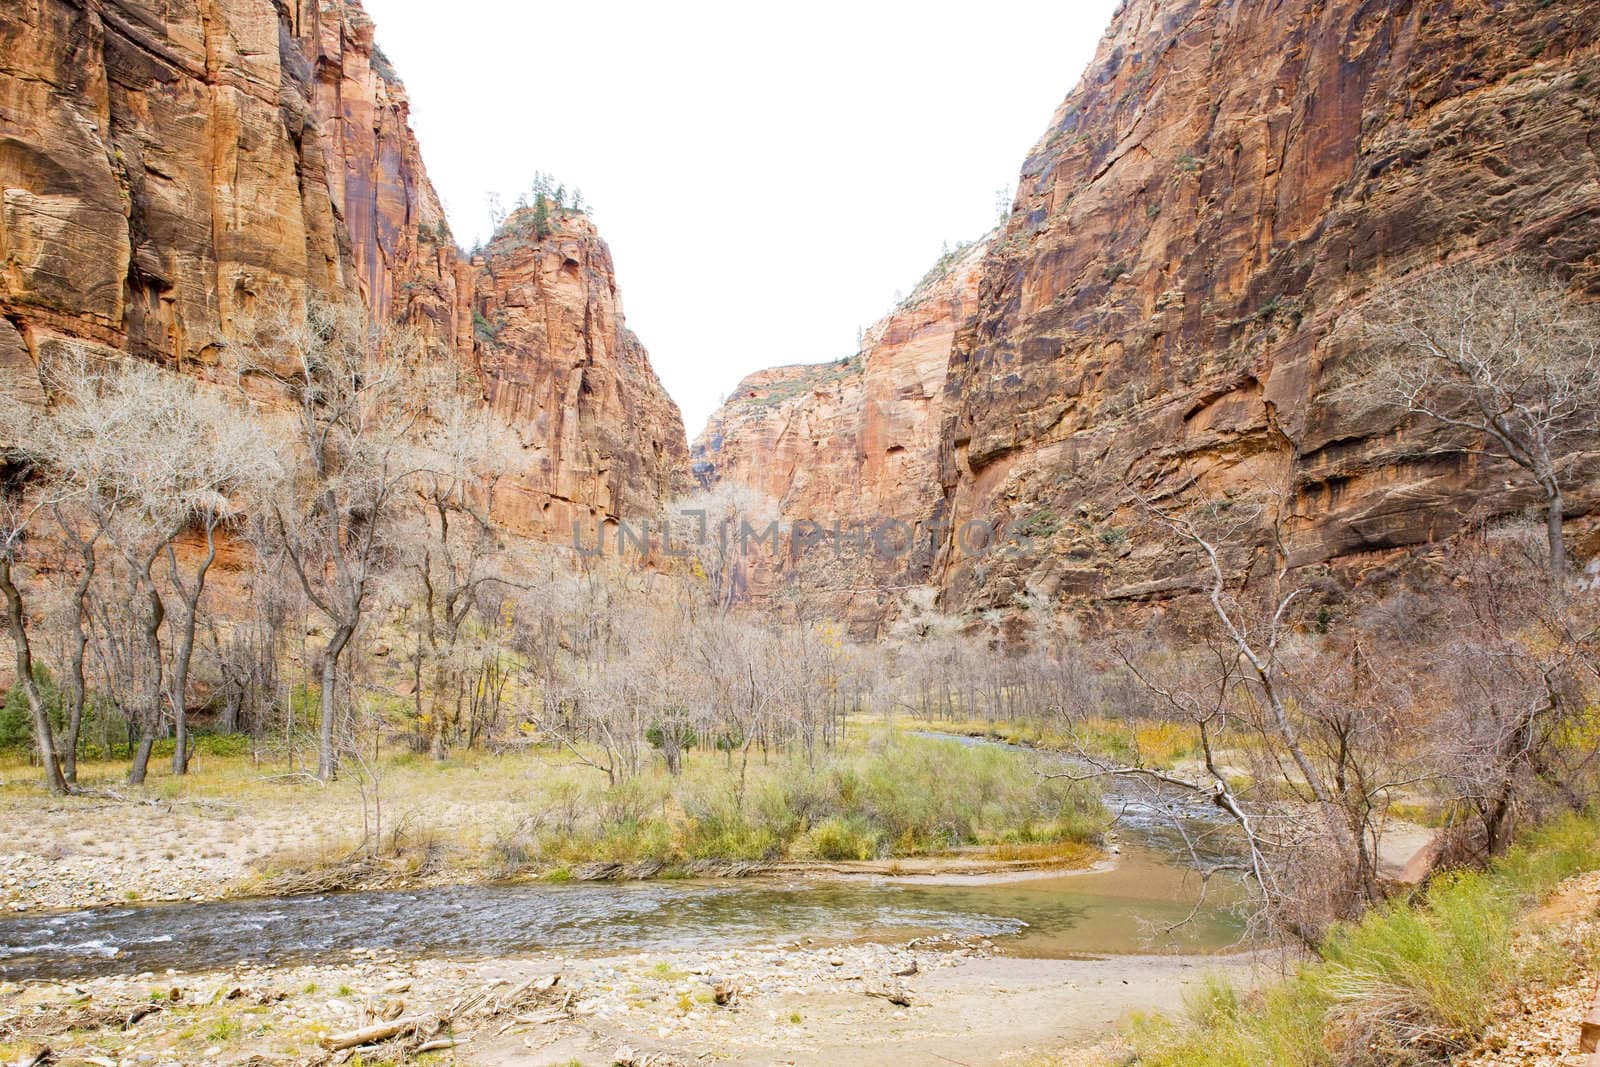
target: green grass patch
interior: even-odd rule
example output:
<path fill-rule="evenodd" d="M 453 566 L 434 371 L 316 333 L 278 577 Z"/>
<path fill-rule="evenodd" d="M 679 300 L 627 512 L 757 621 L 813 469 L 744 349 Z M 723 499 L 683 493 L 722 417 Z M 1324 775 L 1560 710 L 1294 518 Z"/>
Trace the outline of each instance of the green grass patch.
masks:
<path fill-rule="evenodd" d="M 1437 1064 L 1470 1047 L 1492 1020 L 1495 1006 L 1510 988 L 1552 963 L 1545 951 L 1514 953 L 1512 935 L 1519 921 L 1566 877 L 1600 867 L 1600 816 L 1568 816 L 1534 833 L 1485 872 L 1459 872 L 1439 879 L 1417 903 L 1396 901 L 1334 931 L 1323 946 L 1324 959 L 1301 966 L 1291 978 L 1255 993 L 1242 993 L 1221 981 L 1211 981 L 1192 999 L 1184 1019 L 1146 1018 L 1135 1023 L 1132 1034 L 1140 1063 L 1149 1067 L 1251 1067 L 1268 1063 L 1285 1067 L 1360 1067 Z"/>
<path fill-rule="evenodd" d="M 798 754 L 752 771 L 743 792 L 726 769 L 706 760 L 700 773 L 677 780 L 640 778 L 602 793 L 575 824 L 543 832 L 526 847 L 529 855 L 563 867 L 590 860 L 680 863 L 706 859 L 731 860 L 819 859 L 834 861 L 935 854 L 973 845 L 1084 843 L 1097 837 L 1107 821 L 1095 793 L 1081 784 L 1039 778 L 1023 753 L 889 734 L 859 752 L 834 755 L 810 765 Z"/>

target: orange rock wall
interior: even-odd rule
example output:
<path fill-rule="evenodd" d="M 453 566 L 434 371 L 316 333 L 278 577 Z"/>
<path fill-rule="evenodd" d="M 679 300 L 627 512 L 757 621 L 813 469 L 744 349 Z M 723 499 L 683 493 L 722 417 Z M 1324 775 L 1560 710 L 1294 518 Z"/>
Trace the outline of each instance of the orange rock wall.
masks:
<path fill-rule="evenodd" d="M 587 222 L 519 254 L 492 247 L 481 271 L 458 253 L 410 128 L 405 90 L 374 43 L 372 22 L 354 0 L 7 0 L 0 19 L 0 388 L 42 402 L 35 367 L 54 345 L 84 342 L 223 379 L 238 321 L 260 300 L 359 297 L 378 315 L 415 325 L 446 355 L 475 371 L 482 365 L 485 396 L 508 420 L 529 453 L 514 488 L 523 501 L 510 520 L 518 532 L 543 533 L 549 524 L 524 520 L 553 500 L 581 502 L 585 508 L 649 515 L 686 477 L 682 422 L 656 380 L 643 349 L 622 325 L 608 251 Z M 472 323 L 479 304 L 519 309 L 544 304 L 579 314 L 578 325 L 480 354 Z M 536 404 L 507 401 L 512 379 L 562 381 Z M 582 263 L 576 287 L 556 285 L 540 265 L 574 253 Z"/>
<path fill-rule="evenodd" d="M 838 550 L 831 544 L 756 567 L 751 582 L 753 596 L 770 601 L 786 593 L 813 602 L 811 608 L 847 617 L 857 633 L 874 633 L 901 589 L 926 582 L 934 559 L 934 529 L 942 509 L 938 465 L 947 363 L 957 328 L 975 311 L 981 243 L 945 263 L 899 307 L 867 332 L 860 354 L 841 362 L 767 369 L 745 378 L 711 419 L 691 450 L 694 473 L 703 487 L 729 482 L 749 487 L 771 502 L 785 524 L 811 523 L 828 530 L 845 527 Z M 879 530 L 888 552 L 863 554 L 847 532 L 856 523 Z M 915 550 L 900 554 L 906 531 L 883 525 L 890 520 L 920 531 Z"/>
<path fill-rule="evenodd" d="M 1014 561 L 946 558 L 938 577 L 952 610 L 1007 606 L 1023 593 L 1061 604 L 1183 592 L 1195 569 L 1160 545 L 1126 537 L 1134 522 L 1124 478 L 1178 507 L 1290 487 L 1289 550 L 1294 563 L 1361 569 L 1384 554 L 1452 535 L 1469 515 L 1515 514 L 1533 501 L 1523 478 L 1428 428 L 1356 413 L 1329 398 L 1332 383 L 1354 342 L 1347 327 L 1375 288 L 1447 262 L 1520 254 L 1571 279 L 1575 290 L 1600 296 L 1600 13 L 1593 0 L 1444 0 L 1380 4 L 1359 0 L 1126 0 L 1092 65 L 1024 163 L 1014 210 L 982 270 L 978 313 L 962 330 L 952 358 L 940 477 L 954 519 L 1032 520 L 1036 535 Z M 1580 514 L 1598 499 L 1593 455 L 1574 472 Z"/>

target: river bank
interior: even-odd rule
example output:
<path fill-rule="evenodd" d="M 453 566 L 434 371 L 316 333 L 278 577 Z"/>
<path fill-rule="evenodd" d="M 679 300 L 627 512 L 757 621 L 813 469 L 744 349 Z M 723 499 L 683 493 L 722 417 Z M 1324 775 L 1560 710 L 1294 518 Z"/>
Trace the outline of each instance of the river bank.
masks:
<path fill-rule="evenodd" d="M 21 913 L 142 902 L 204 901 L 237 896 L 543 880 L 554 882 L 809 873 L 820 876 L 977 875 L 1092 866 L 1105 855 L 1094 844 L 1108 820 L 1091 790 L 1058 782 L 1039 782 L 1027 757 L 863 730 L 848 749 L 813 767 L 786 757 L 731 773 L 722 755 L 702 755 L 678 776 L 652 765 L 617 786 L 558 752 L 538 748 L 437 763 L 405 753 L 390 754 L 323 786 L 287 766 L 244 755 L 197 754 L 188 777 L 157 774 L 140 790 L 121 786 L 117 764 L 83 766 L 84 793 L 61 798 L 43 794 L 26 765 L 0 766 L 0 817 L 10 830 L 0 846 L 0 911 Z"/>
<path fill-rule="evenodd" d="M 386 862 L 363 862 L 342 823 L 340 798 L 310 792 L 252 805 L 192 799 L 140 800 L 10 798 L 0 803 L 0 818 L 10 829 L 0 849 L 0 913 L 17 914 L 146 903 L 200 902 L 300 892 L 408 889 L 528 881 L 623 881 L 665 877 L 734 878 L 774 876 L 845 880 L 878 878 L 959 882 L 1105 869 L 1115 858 L 1091 846 L 1043 850 L 1037 858 L 1004 858 L 974 850 L 958 854 L 855 861 L 706 861 L 682 868 L 651 861 L 605 862 L 537 867 L 508 876 L 469 854 L 454 863 L 447 850 L 424 866 L 403 855 Z"/>
<path fill-rule="evenodd" d="M 374 949 L 342 962 L 95 978 L 67 983 L 0 983 L 0 1056 L 20 1058 L 48 1045 L 61 1061 L 135 1066 L 343 1063 L 324 1043 L 385 1019 L 427 1018 L 427 1040 L 454 1043 L 429 1055 L 406 1054 L 404 1039 L 364 1051 L 361 1062 L 561 1065 L 623 1062 L 846 1065 L 949 1060 L 966 1064 L 1016 1062 L 1106 1034 L 1133 1009 L 1176 1009 L 1187 989 L 1218 969 L 1245 978 L 1251 962 L 1241 957 L 1138 956 L 1066 961 L 999 957 L 991 940 L 944 937 L 894 944 L 786 944 L 773 947 L 584 957 L 550 955 L 488 960 L 408 959 Z"/>
<path fill-rule="evenodd" d="M 236 760 L 205 766 L 186 780 L 159 778 L 138 794 L 45 798 L 25 785 L 0 788 L 0 819 L 15 829 L 0 848 L 0 1058 L 26 1058 L 48 1043 L 62 1062 L 126 1065 L 328 1063 L 342 1052 L 321 1047 L 333 1035 L 398 1020 L 409 1027 L 359 1062 L 413 1062 L 421 1045 L 442 1063 L 859 1063 L 950 1059 L 965 1063 L 1009 1062 L 1096 1038 L 1134 1009 L 1173 1008 L 1207 970 L 1242 968 L 1242 960 L 1203 955 L 1236 940 L 1238 928 L 1220 906 L 1166 939 L 1161 931 L 1187 917 L 1197 886 L 1185 868 L 1131 840 L 1105 854 L 1034 818 L 1025 799 L 1038 780 L 1020 755 L 911 740 L 925 778 L 954 760 L 998 791 L 1018 832 L 1005 837 L 990 808 L 970 823 L 980 841 L 943 855 L 892 854 L 871 859 L 810 854 L 760 862 L 736 857 L 671 864 L 631 851 L 633 837 L 591 841 L 603 857 L 575 862 L 547 845 L 575 808 L 595 803 L 594 779 L 525 755 L 443 767 L 399 761 L 380 783 L 341 780 L 324 788 Z M 685 836 L 705 833 L 696 794 L 673 783 L 636 811 Z M 942 808 L 903 821 L 951 817 L 951 790 L 918 782 L 903 795 L 928 795 Z M 864 778 L 881 806 L 903 794 Z M 844 828 L 866 841 L 874 824 L 857 820 Z M 625 885 L 582 882 L 654 877 Z"/>

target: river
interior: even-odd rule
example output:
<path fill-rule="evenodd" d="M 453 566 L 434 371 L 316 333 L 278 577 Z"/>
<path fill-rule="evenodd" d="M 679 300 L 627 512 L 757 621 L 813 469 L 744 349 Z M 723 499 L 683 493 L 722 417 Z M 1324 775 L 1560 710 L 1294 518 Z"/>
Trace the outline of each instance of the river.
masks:
<path fill-rule="evenodd" d="M 246 961 L 287 963 L 324 958 L 362 948 L 391 949 L 418 956 L 487 957 L 542 952 L 597 954 L 780 944 L 810 937 L 814 942 L 894 941 L 945 934 L 992 938 L 1006 954 L 1047 958 L 1168 950 L 1205 953 L 1232 945 L 1240 928 L 1221 895 L 1170 936 L 1162 932 L 1189 914 L 1198 890 L 1187 847 L 1162 814 L 1160 798 L 1109 791 L 1107 807 L 1121 814 L 1122 853 L 1112 868 L 999 882 L 950 884 L 887 878 L 807 878 L 552 885 L 490 885 L 105 908 L 0 918 L 0 976 L 11 980 L 226 967 Z M 1203 808 L 1183 811 L 1186 826 L 1201 833 L 1216 821 Z"/>

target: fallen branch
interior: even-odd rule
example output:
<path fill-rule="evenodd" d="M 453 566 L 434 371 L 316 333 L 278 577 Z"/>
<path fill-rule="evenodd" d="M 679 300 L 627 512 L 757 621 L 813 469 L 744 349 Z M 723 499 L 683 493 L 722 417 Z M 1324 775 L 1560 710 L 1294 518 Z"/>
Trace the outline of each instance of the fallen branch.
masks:
<path fill-rule="evenodd" d="M 431 1016 L 414 1016 L 325 1037 L 320 1044 L 329 1051 L 338 1051 L 359 1046 L 378 1043 L 409 1035 L 421 1027 L 434 1025 L 437 1020 Z"/>
<path fill-rule="evenodd" d="M 469 1039 L 464 1038 L 458 1039 L 452 1037 L 434 1038 L 416 1047 L 411 1051 L 415 1054 L 451 1049 L 466 1043 Z"/>

